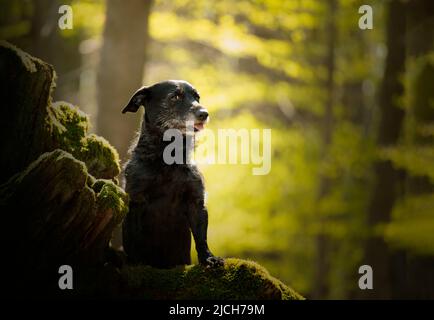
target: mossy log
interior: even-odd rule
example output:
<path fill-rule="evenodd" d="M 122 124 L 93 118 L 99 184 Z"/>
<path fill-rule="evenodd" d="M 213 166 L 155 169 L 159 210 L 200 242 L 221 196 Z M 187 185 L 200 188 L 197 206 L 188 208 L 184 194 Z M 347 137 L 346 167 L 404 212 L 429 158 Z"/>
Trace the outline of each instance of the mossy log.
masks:
<path fill-rule="evenodd" d="M 105 297 L 159 299 L 302 299 L 298 294 L 278 280 L 270 276 L 267 271 L 255 263 L 236 259 L 227 259 L 223 267 L 214 269 L 201 266 L 189 266 L 166 270 L 160 270 L 145 266 L 123 265 L 122 254 L 108 247 L 113 229 L 122 221 L 128 210 L 128 196 L 117 184 L 117 176 L 120 172 L 119 159 L 116 151 L 104 138 L 88 133 L 89 118 L 76 107 L 66 102 L 51 102 L 51 92 L 55 86 L 55 73 L 52 67 L 3 41 L 0 45 L 0 65 L 2 113 L 0 120 L 0 146 L 2 154 L 0 161 L 0 210 L 3 222 L 2 243 L 4 247 L 2 269 L 3 289 L 12 295 L 71 297 Z M 74 290 L 60 290 L 58 286 L 58 267 L 65 264 L 71 265 L 74 271 Z"/>
<path fill-rule="evenodd" d="M 212 268 L 199 265 L 175 268 L 170 270 L 155 269 L 148 266 L 127 266 L 121 269 L 121 277 L 125 282 L 128 290 L 123 294 L 127 297 L 141 297 L 149 299 L 194 299 L 202 300 L 206 299 L 229 300 L 299 300 L 304 298 L 299 294 L 272 276 L 262 267 L 255 262 L 232 258 L 226 260 L 223 268 Z"/>
<path fill-rule="evenodd" d="M 129 299 L 160 300 L 305 300 L 302 296 L 276 278 L 272 277 L 265 269 L 255 262 L 239 259 L 227 258 L 223 267 L 215 268 L 198 265 L 181 266 L 171 269 L 159 269 L 144 265 L 124 265 L 121 269 L 109 264 L 96 268 L 90 268 L 81 273 L 74 286 L 80 291 L 60 292 L 57 297 L 95 297 Z"/>
<path fill-rule="evenodd" d="M 26 169 L 1 186 L 0 195 L 2 212 L 7 212 L 9 223 L 16 231 L 10 241 L 16 245 L 19 253 L 26 252 L 25 259 L 35 265 L 45 267 L 47 263 L 72 263 L 77 262 L 92 265 L 104 262 L 104 251 L 110 239 L 113 228 L 120 223 L 128 210 L 128 200 L 126 194 L 110 180 L 96 179 L 89 175 L 84 163 L 74 158 L 70 153 L 57 149 L 57 150 L 43 154 Z"/>

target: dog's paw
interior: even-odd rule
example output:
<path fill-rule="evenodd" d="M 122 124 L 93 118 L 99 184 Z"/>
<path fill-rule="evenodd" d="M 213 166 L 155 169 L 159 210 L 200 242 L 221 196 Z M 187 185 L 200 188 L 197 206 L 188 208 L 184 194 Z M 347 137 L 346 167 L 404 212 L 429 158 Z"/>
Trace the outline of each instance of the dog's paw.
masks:
<path fill-rule="evenodd" d="M 205 260 L 201 262 L 202 264 L 211 267 L 216 267 L 223 266 L 224 264 L 224 259 L 219 257 L 213 256 L 211 256 L 205 259 Z"/>

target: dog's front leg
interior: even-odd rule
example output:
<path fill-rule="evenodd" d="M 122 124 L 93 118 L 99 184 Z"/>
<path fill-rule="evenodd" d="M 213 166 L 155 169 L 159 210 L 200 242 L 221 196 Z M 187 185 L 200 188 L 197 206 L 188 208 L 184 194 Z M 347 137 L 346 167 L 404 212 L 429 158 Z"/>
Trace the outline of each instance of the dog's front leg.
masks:
<path fill-rule="evenodd" d="M 214 266 L 218 266 L 223 265 L 224 261 L 222 258 L 214 256 L 208 248 L 207 239 L 208 213 L 206 207 L 189 213 L 189 218 L 190 226 L 195 242 L 199 263 L 206 265 Z"/>

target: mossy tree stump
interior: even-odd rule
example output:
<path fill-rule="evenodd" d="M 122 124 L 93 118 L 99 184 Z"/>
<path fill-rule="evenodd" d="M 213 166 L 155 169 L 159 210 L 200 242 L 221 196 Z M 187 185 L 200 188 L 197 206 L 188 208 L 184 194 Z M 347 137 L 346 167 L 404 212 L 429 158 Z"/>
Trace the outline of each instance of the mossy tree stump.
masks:
<path fill-rule="evenodd" d="M 0 118 L 1 156 L 0 163 L 0 210 L 4 218 L 3 240 L 11 263 L 5 266 L 12 288 L 18 288 L 18 294 L 24 292 L 36 282 L 40 288 L 49 288 L 47 295 L 57 282 L 59 266 L 66 264 L 83 269 L 103 265 L 106 251 L 114 229 L 122 220 L 128 210 L 128 197 L 117 184 L 117 177 L 120 171 L 118 153 L 104 138 L 88 133 L 89 118 L 76 107 L 66 102 L 51 102 L 51 93 L 55 86 L 55 72 L 51 66 L 29 55 L 7 43 L 0 44 L 0 62 L 2 114 Z"/>

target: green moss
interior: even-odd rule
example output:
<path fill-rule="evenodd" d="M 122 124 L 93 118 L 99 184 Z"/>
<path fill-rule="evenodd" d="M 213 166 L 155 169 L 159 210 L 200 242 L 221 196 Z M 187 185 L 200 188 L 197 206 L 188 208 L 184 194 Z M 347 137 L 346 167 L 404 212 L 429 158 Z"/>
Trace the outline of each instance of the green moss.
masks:
<path fill-rule="evenodd" d="M 86 136 L 82 142 L 82 146 L 78 157 L 86 163 L 89 171 L 97 177 L 106 178 L 111 178 L 116 176 L 120 173 L 119 156 L 115 148 L 111 146 L 109 142 L 105 139 L 96 135 L 93 134 Z"/>
<path fill-rule="evenodd" d="M 128 197 L 126 193 L 112 181 L 103 179 L 97 179 L 91 188 L 96 192 L 98 211 L 103 211 L 111 210 L 114 214 L 113 221 L 116 226 L 121 223 L 128 211 Z"/>
<path fill-rule="evenodd" d="M 88 130 L 89 124 L 88 116 L 76 107 L 66 102 L 60 101 L 61 102 L 56 102 L 50 105 L 48 109 L 49 115 L 49 122 L 53 136 L 61 148 L 73 153 L 79 151 L 81 144 L 81 140 L 85 138 Z"/>
<path fill-rule="evenodd" d="M 53 147 L 65 150 L 73 154 L 76 158 L 85 162 L 89 173 L 98 178 L 112 179 L 120 173 L 119 157 L 115 148 L 111 146 L 109 142 L 103 138 L 93 134 L 88 135 L 89 124 L 89 120 L 87 115 L 71 104 L 62 101 L 51 104 L 48 108 L 48 128 L 53 140 Z"/>
<path fill-rule="evenodd" d="M 231 258 L 226 260 L 223 268 L 211 268 L 197 265 L 167 270 L 157 269 L 147 266 L 128 266 L 123 268 L 121 273 L 131 291 L 131 294 L 137 297 L 155 299 L 221 299 L 225 300 L 248 299 L 273 299 L 298 300 L 304 298 L 277 279 L 271 276 L 265 269 L 255 262 Z"/>

